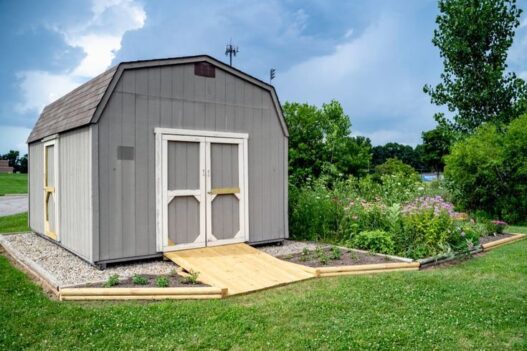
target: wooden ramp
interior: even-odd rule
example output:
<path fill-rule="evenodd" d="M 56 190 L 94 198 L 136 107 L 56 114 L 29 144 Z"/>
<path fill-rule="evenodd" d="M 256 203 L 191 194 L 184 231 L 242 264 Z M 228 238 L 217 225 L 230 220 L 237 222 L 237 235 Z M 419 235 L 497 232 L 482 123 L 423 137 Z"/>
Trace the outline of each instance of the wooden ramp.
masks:
<path fill-rule="evenodd" d="M 185 250 L 164 253 L 163 255 L 187 271 L 199 272 L 199 281 L 220 288 L 227 288 L 227 295 L 241 294 L 286 284 L 315 277 L 315 271 L 299 265 L 280 260 L 244 243 Z"/>

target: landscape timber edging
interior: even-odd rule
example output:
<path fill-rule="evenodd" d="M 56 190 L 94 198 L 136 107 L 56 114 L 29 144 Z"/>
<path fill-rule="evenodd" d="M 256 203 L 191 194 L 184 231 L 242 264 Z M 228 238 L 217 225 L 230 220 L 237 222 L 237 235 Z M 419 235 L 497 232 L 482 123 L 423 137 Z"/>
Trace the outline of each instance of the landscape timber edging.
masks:
<path fill-rule="evenodd" d="M 60 289 L 60 300 L 74 300 L 78 301 L 87 300 L 154 300 L 177 299 L 220 299 L 227 296 L 227 288 L 205 287 L 196 287 L 192 288 L 186 287 L 171 287 L 163 288 L 145 287 L 121 288 L 117 287 L 115 288 L 66 288 Z"/>
<path fill-rule="evenodd" d="M 509 233 L 513 235 L 512 236 L 507 238 L 502 239 L 483 244 L 481 245 L 483 249 L 485 252 L 502 246 L 511 243 L 524 239 L 527 237 L 527 235 L 523 234 L 515 233 Z"/>
<path fill-rule="evenodd" d="M 334 276 L 342 275 L 359 274 L 379 273 L 383 272 L 398 271 L 402 271 L 419 270 L 420 266 L 420 262 L 398 262 L 394 263 L 389 263 L 367 264 L 361 265 L 339 266 L 318 267 L 314 268 L 317 277 Z"/>

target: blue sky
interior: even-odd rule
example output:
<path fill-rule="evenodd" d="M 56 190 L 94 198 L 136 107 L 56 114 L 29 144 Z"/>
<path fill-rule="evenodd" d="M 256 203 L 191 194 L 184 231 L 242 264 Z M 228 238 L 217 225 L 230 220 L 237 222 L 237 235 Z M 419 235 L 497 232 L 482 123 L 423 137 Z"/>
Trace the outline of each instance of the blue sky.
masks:
<path fill-rule="evenodd" d="M 44 106 L 111 66 L 121 61 L 190 55 L 205 53 L 225 61 L 224 46 L 231 38 L 241 49 L 234 61 L 236 67 L 267 81 L 269 68 L 274 67 L 277 75 L 274 84 L 282 101 L 296 101 L 319 105 L 332 99 L 340 100 L 351 119 L 353 134 L 369 136 L 375 145 L 393 141 L 413 145 L 420 142 L 421 131 L 434 127 L 433 114 L 441 109 L 430 104 L 429 99 L 422 91 L 423 84 L 437 82 L 442 69 L 439 52 L 431 43 L 438 8 L 435 0 L 275 1 L 247 0 L 243 1 L 101 0 L 69 1 L 38 1 L 0 1 L 0 43 L 3 48 L 0 69 L 0 154 L 12 149 L 26 150 L 25 141 L 40 112 Z M 510 69 L 527 79 L 527 17 L 524 13 L 508 61 Z M 519 6 L 527 10 L 527 0 L 520 0 Z"/>

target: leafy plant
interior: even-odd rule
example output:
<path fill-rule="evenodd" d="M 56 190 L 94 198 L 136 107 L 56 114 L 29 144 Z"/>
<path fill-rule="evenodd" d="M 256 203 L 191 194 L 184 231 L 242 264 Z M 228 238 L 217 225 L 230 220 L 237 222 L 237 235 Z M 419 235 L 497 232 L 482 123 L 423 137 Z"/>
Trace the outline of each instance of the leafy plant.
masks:
<path fill-rule="evenodd" d="M 163 276 L 160 276 L 156 278 L 156 285 L 159 287 L 163 287 L 161 288 L 167 287 L 169 286 L 169 282 L 168 278 Z"/>
<path fill-rule="evenodd" d="M 146 285 L 148 284 L 148 280 L 147 278 L 140 275 L 135 274 L 132 278 L 132 281 L 134 285 Z"/>
<path fill-rule="evenodd" d="M 340 260 L 342 257 L 342 252 L 339 248 L 334 246 L 334 247 L 331 248 L 330 257 L 331 260 Z"/>
<path fill-rule="evenodd" d="M 114 274 L 110 276 L 104 284 L 103 286 L 107 288 L 115 286 L 119 284 L 119 276 L 116 274 Z"/>
<path fill-rule="evenodd" d="M 192 270 L 190 270 L 189 274 L 183 278 L 182 282 L 185 284 L 197 284 L 200 273 Z"/>
<path fill-rule="evenodd" d="M 354 240 L 352 244 L 356 247 L 361 249 L 368 250 L 373 252 L 389 254 L 394 252 L 394 243 L 389 233 L 381 230 L 374 230 L 372 231 L 364 231 L 358 234 Z"/>

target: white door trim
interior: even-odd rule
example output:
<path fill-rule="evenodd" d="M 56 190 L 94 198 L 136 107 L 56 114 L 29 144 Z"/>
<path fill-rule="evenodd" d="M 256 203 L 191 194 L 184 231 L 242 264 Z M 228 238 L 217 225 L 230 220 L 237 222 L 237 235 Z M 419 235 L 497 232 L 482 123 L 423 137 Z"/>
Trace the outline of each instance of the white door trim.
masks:
<path fill-rule="evenodd" d="M 59 188 L 59 143 L 58 138 L 54 138 L 43 143 L 43 174 L 44 206 L 44 234 L 56 240 L 56 241 L 60 241 L 60 231 L 59 227 L 60 225 L 59 218 L 60 220 L 59 212 L 60 214 L 59 197 L 60 193 Z M 52 191 L 55 209 L 55 232 L 50 232 L 48 229 L 48 225 L 46 220 L 47 214 L 47 195 L 48 191 L 46 191 L 47 183 L 47 147 L 53 146 L 54 162 L 54 182 L 53 191 Z"/>
<path fill-rule="evenodd" d="M 241 133 L 206 131 L 164 128 L 155 128 L 155 168 L 156 200 L 156 246 L 158 251 L 171 251 L 199 247 L 220 245 L 238 242 L 244 242 L 249 240 L 248 191 L 248 142 L 249 134 Z M 207 236 L 211 229 L 210 203 L 209 199 L 214 198 L 208 193 L 211 189 L 210 176 L 210 142 L 238 144 L 239 176 L 239 183 L 242 194 L 238 196 L 240 203 L 240 229 L 235 238 L 207 243 Z M 187 141 L 200 143 L 200 185 L 199 194 L 195 189 L 168 191 L 166 177 L 168 164 L 167 149 L 168 141 Z M 205 235 L 204 242 L 199 242 L 168 246 L 168 219 L 167 212 L 169 196 L 196 196 L 200 204 L 200 236 Z"/>

